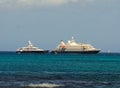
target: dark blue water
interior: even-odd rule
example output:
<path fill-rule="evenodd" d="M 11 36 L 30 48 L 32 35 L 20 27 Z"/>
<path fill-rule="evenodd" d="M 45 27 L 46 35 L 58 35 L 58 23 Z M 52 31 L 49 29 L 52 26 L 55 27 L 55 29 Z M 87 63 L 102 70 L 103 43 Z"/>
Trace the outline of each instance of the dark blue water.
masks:
<path fill-rule="evenodd" d="M 17 54 L 14 52 L 0 52 L 0 88 L 37 88 L 35 87 L 40 88 L 120 88 L 120 54 L 118 53 L 103 53 L 90 55 L 72 54 L 56 54 L 58 55 L 52 54 Z"/>

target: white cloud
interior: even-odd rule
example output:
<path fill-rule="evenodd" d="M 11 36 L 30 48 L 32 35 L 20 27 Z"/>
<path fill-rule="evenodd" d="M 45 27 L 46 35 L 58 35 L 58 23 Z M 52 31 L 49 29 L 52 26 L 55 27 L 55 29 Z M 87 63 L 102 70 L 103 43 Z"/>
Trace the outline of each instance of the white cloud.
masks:
<path fill-rule="evenodd" d="M 37 6 L 37 7 L 41 6 L 39 7 L 44 6 L 56 6 L 69 3 L 75 3 L 82 2 L 80 3 L 85 2 L 90 2 L 94 0 L 0 0 L 0 7 L 4 7 L 2 8 L 6 7 L 6 8 L 10 7 L 14 7 L 12 8 L 17 7 L 24 7 L 22 6 L 26 7 Z"/>

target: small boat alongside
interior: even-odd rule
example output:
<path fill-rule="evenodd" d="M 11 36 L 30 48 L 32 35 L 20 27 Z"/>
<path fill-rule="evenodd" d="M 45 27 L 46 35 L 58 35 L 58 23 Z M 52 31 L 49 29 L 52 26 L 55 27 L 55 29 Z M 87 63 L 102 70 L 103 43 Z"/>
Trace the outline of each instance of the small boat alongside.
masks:
<path fill-rule="evenodd" d="M 32 41 L 28 41 L 29 45 L 28 43 L 28 46 L 24 47 L 22 47 L 16 50 L 18 51 L 15 52 L 20 53 L 48 53 L 50 51 L 48 50 L 41 49 L 39 48 L 34 46 L 31 42 Z"/>
<path fill-rule="evenodd" d="M 93 47 L 93 46 L 89 44 L 77 43 L 74 39 L 74 37 L 72 37 L 72 40 L 68 40 L 67 44 L 66 42 L 65 44 L 62 40 L 55 50 L 51 51 L 51 53 L 56 53 L 54 54 L 61 53 L 73 53 L 86 54 L 96 54 L 100 52 L 100 49 L 97 49 Z"/>

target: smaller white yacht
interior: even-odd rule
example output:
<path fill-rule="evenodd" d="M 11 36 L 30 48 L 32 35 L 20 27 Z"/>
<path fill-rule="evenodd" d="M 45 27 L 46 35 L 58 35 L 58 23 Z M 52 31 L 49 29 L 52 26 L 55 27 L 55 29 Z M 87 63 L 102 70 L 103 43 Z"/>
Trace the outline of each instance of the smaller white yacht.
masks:
<path fill-rule="evenodd" d="M 26 47 L 22 47 L 16 50 L 18 51 L 15 52 L 20 53 L 48 53 L 50 51 L 48 50 L 39 49 L 39 48 L 34 46 L 31 42 L 32 41 L 28 41 L 29 45 Z"/>

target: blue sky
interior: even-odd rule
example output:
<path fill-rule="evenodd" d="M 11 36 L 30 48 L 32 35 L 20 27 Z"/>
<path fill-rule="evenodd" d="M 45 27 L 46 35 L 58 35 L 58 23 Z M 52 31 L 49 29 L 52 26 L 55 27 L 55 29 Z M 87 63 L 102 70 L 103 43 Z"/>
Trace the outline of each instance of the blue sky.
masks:
<path fill-rule="evenodd" d="M 60 40 L 64 40 L 66 42 L 73 36 L 74 36 L 77 42 L 88 43 L 93 44 L 96 48 L 100 48 L 103 52 L 109 50 L 115 52 L 120 52 L 120 39 L 119 41 L 120 33 L 120 0 L 0 0 L 0 51 L 14 51 L 18 48 L 22 46 L 26 46 L 28 40 L 32 40 L 33 44 L 41 48 L 48 49 L 53 49 L 57 46 L 60 41 Z"/>

